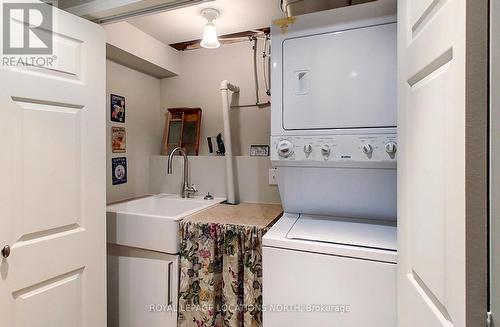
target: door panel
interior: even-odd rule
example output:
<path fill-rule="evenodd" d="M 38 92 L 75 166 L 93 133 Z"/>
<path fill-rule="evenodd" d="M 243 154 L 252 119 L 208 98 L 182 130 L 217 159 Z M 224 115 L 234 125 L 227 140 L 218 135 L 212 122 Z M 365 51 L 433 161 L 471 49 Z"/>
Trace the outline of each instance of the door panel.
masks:
<path fill-rule="evenodd" d="M 486 58 L 485 48 L 468 40 L 475 31 L 478 35 L 477 40 L 482 40 L 481 29 L 467 29 L 469 21 L 476 17 L 469 9 L 468 0 L 436 0 L 432 1 L 398 1 L 398 63 L 399 67 L 398 86 L 398 153 L 398 239 L 399 243 L 398 286 L 398 326 L 479 326 L 477 319 L 473 325 L 470 319 L 481 306 L 470 306 L 471 300 L 475 298 L 477 304 L 483 303 L 485 273 L 484 250 L 486 189 L 485 170 L 485 140 L 486 78 L 484 65 L 474 64 L 475 60 Z M 467 248 L 475 248 L 479 267 L 472 275 L 468 269 L 470 258 Z M 473 220 L 477 226 L 472 229 L 468 227 Z M 476 49 L 473 57 L 467 54 Z M 470 82 L 479 76 L 475 84 Z"/>
<path fill-rule="evenodd" d="M 0 200 L 0 248 L 7 244 L 12 248 L 10 256 L 0 261 L 0 309 L 2 323 L 9 327 L 30 326 L 64 327 L 69 326 L 106 326 L 105 281 L 105 55 L 105 34 L 101 27 L 54 8 L 54 65 L 49 67 L 19 66 L 2 66 L 0 72 L 0 135 L 0 146 L 2 150 Z"/>
<path fill-rule="evenodd" d="M 74 173 L 81 171 L 80 139 L 81 109 L 71 108 L 53 105 L 14 101 L 19 107 L 15 109 L 20 115 L 18 131 L 22 140 L 18 161 L 21 165 L 22 174 L 18 183 L 21 198 L 30 200 L 23 203 L 20 219 L 16 221 L 18 228 L 14 233 L 21 239 L 36 237 L 33 233 L 42 233 L 70 225 L 78 227 L 81 216 L 80 212 L 81 204 L 79 194 L 80 176 Z M 59 204 L 56 206 L 45 206 L 46 201 Z M 33 163 L 36 163 L 37 168 L 33 170 Z M 68 176 L 74 176 L 70 180 Z"/>
<path fill-rule="evenodd" d="M 418 138 L 407 139 L 406 147 L 412 149 L 412 155 L 419 158 L 428 158 L 427 160 L 409 161 L 406 168 L 410 171 L 420 171 L 422 175 L 418 174 L 407 177 L 407 182 L 414 186 L 408 190 L 408 198 L 414 198 L 412 211 L 408 213 L 409 226 L 412 232 L 408 237 L 411 244 L 420 246 L 411 246 L 409 250 L 413 261 L 413 274 L 419 278 L 433 292 L 435 297 L 442 303 L 445 297 L 446 287 L 443 277 L 445 273 L 446 247 L 446 197 L 449 181 L 444 181 L 446 160 L 449 155 L 446 150 L 446 144 L 445 131 L 443 127 L 446 117 L 445 110 L 436 110 L 436 108 L 445 108 L 446 76 L 449 67 L 442 67 L 434 78 L 412 91 L 414 99 L 409 105 L 408 110 L 417 113 L 407 125 L 406 132 L 410 135 L 419 135 Z M 430 192 L 420 192 L 428 188 Z M 434 178 L 434 176 L 444 176 L 441 178 Z M 422 129 L 426 131 L 419 134 Z"/>
<path fill-rule="evenodd" d="M 82 280 L 81 276 L 82 270 L 79 270 L 62 275 L 13 293 L 14 301 L 14 314 L 17 320 L 16 325 L 21 327 L 56 326 L 68 326 L 77 327 L 82 326 L 82 307 L 81 303 L 82 291 Z"/>

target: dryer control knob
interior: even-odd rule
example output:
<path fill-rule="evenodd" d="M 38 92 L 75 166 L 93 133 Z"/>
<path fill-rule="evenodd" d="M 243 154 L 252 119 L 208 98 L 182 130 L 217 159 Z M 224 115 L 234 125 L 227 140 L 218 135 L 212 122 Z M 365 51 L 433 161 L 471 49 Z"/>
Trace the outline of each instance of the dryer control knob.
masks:
<path fill-rule="evenodd" d="M 370 144 L 366 143 L 364 145 L 363 143 L 362 150 L 363 152 L 368 155 L 372 153 L 373 152 L 373 148 Z"/>
<path fill-rule="evenodd" d="M 292 153 L 293 155 L 293 146 L 290 141 L 286 140 L 281 140 L 278 144 L 277 149 L 279 156 L 285 158 L 289 157 Z"/>
<path fill-rule="evenodd" d="M 328 157 L 330 155 L 331 149 L 330 151 L 330 146 L 327 144 L 325 144 L 321 146 L 321 154 L 322 152 L 323 156 Z"/>
<path fill-rule="evenodd" d="M 397 147 L 396 143 L 392 142 L 388 142 L 385 146 L 386 152 L 389 154 L 393 154 L 397 152 Z"/>
<path fill-rule="evenodd" d="M 312 145 L 310 144 L 306 144 L 303 149 L 305 154 L 308 155 L 313 151 Z"/>

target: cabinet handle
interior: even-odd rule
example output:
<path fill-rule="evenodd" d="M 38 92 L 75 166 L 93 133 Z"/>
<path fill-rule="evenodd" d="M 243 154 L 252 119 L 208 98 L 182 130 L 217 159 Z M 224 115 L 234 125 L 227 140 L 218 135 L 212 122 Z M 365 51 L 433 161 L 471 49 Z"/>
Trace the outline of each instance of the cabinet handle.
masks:
<path fill-rule="evenodd" d="M 173 262 L 169 262 L 168 265 L 168 279 L 167 283 L 168 287 L 168 294 L 167 305 L 172 305 L 172 301 L 171 286 L 171 280 L 172 268 Z"/>

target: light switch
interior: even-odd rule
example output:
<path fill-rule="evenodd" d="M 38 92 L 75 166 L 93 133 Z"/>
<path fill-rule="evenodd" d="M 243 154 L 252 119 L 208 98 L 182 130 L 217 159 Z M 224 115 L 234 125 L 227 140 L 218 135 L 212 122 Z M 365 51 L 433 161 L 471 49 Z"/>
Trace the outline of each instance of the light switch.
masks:
<path fill-rule="evenodd" d="M 277 169 L 273 168 L 269 169 L 269 185 L 277 185 Z"/>

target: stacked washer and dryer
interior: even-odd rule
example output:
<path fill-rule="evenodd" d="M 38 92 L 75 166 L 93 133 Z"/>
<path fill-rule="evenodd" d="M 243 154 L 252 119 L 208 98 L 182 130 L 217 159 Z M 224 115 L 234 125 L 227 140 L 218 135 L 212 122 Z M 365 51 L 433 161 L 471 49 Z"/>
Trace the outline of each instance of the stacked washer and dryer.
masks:
<path fill-rule="evenodd" d="M 263 238 L 264 327 L 289 326 L 396 327 L 396 259 L 397 255 L 396 176 L 397 145 L 396 124 L 397 117 L 396 73 L 397 63 L 395 1 L 376 1 L 371 3 L 299 16 L 287 31 L 272 27 L 272 113 L 271 160 L 277 171 L 279 189 L 285 213 Z"/>

